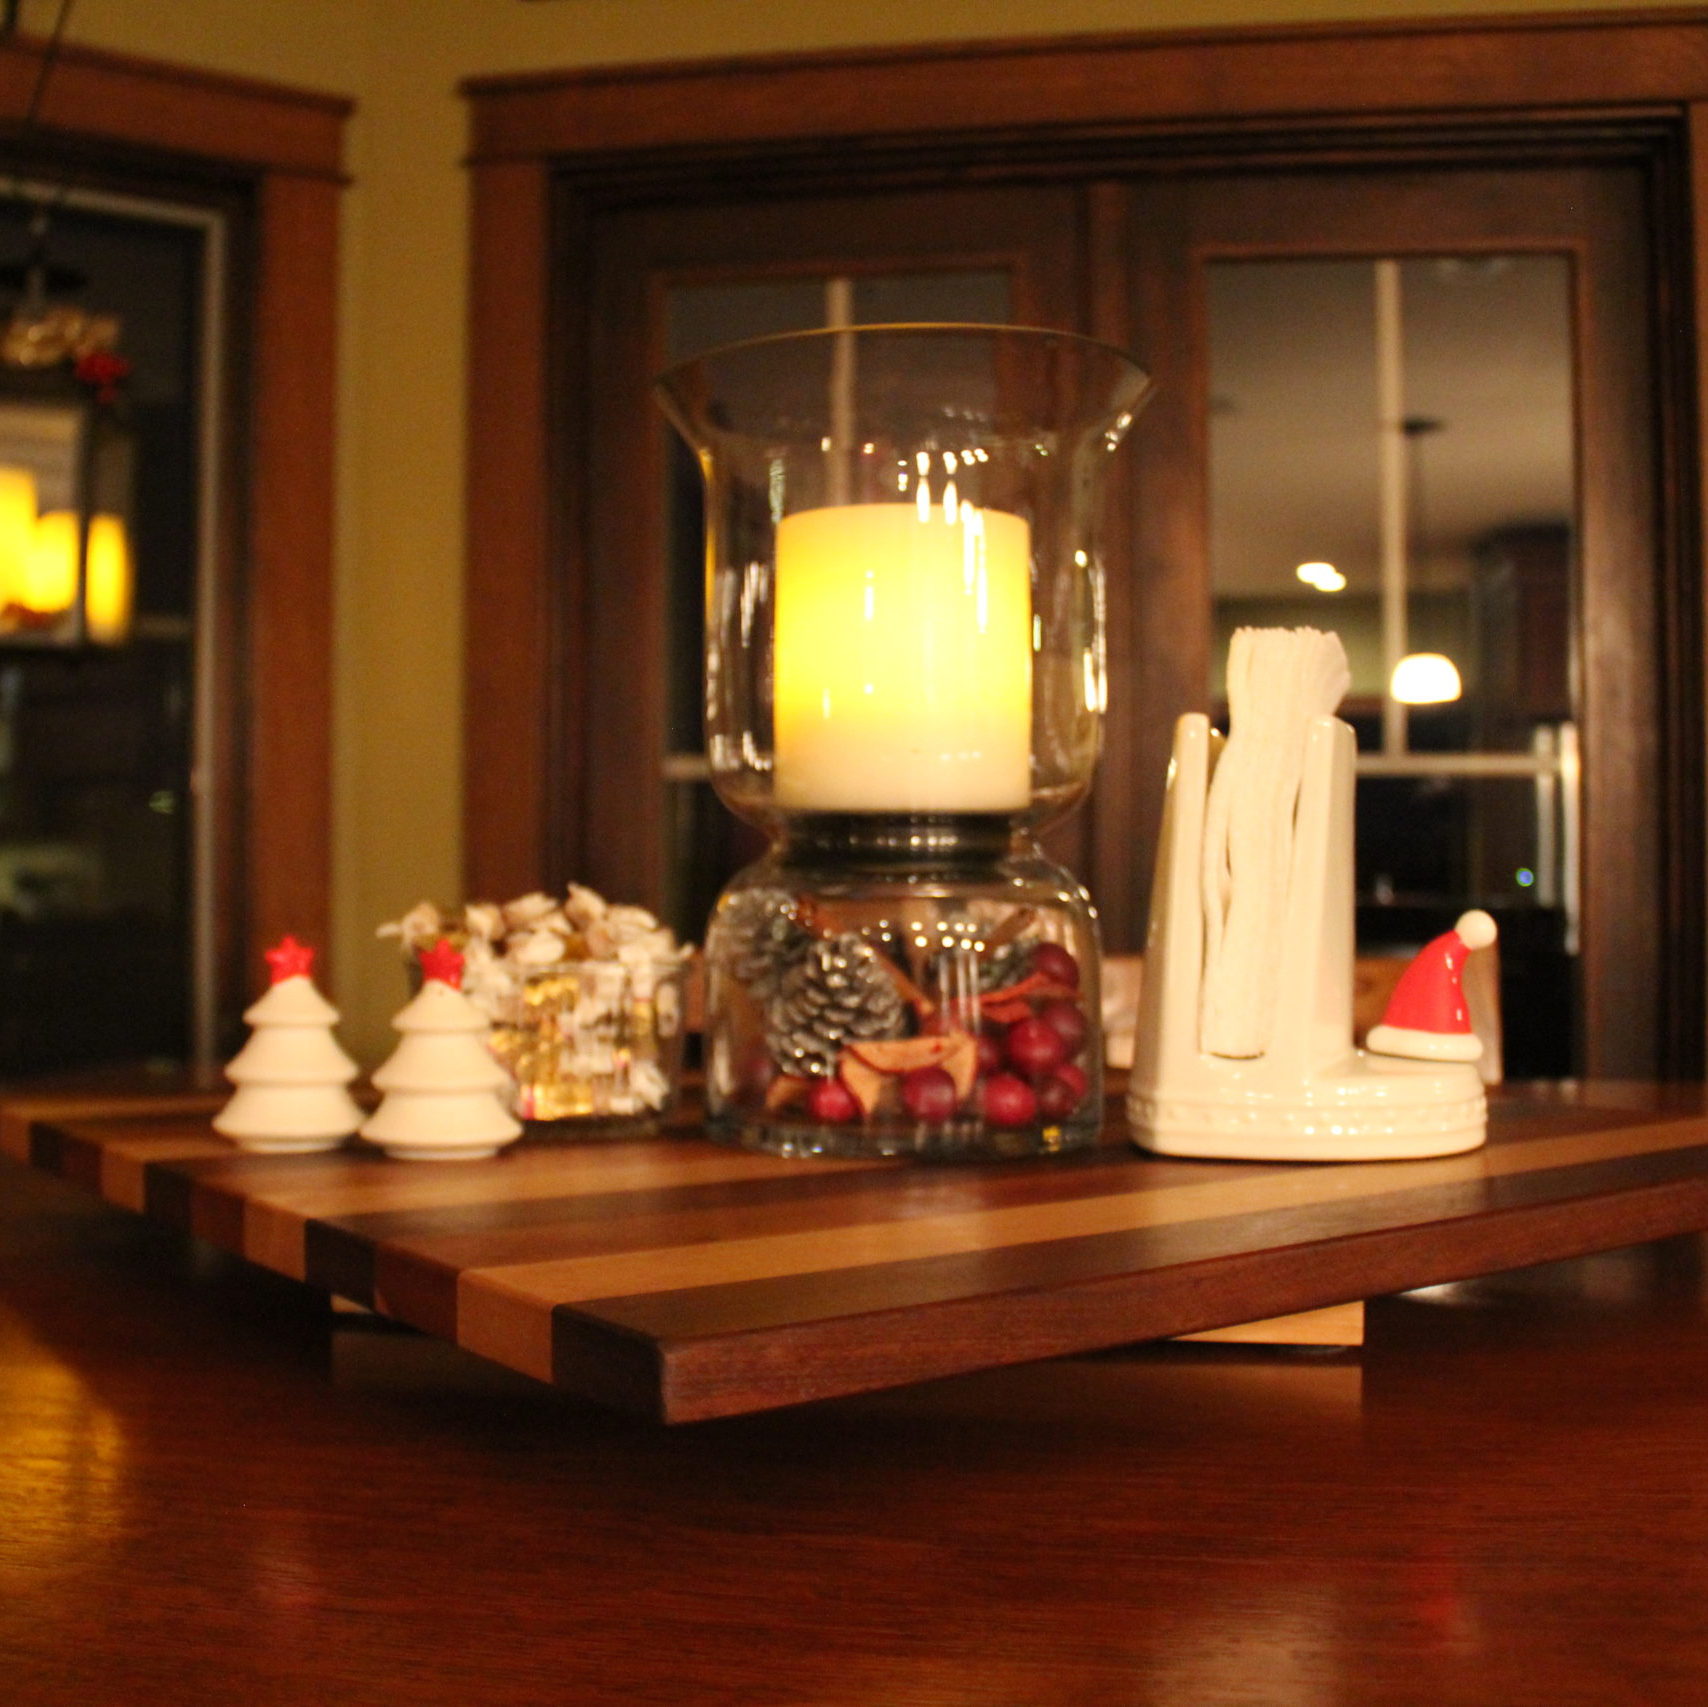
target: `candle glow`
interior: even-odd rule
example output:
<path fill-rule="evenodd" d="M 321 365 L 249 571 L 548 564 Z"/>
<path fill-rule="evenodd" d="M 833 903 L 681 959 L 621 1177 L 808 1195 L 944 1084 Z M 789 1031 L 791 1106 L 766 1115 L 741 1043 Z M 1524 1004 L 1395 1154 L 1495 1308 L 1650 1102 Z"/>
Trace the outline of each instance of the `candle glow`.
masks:
<path fill-rule="evenodd" d="M 780 806 L 832 811 L 1007 812 L 1025 808 L 1030 798 L 1032 620 L 1029 525 L 1019 516 L 958 502 L 952 515 L 910 503 L 831 506 L 783 517 L 777 528 L 774 661 L 775 797 Z"/>

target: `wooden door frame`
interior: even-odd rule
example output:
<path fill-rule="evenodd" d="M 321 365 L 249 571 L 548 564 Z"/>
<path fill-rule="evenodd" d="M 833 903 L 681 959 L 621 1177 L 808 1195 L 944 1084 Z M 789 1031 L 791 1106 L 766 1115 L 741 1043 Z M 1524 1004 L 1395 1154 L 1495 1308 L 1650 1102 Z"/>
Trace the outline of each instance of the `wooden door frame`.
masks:
<path fill-rule="evenodd" d="M 580 762 L 574 743 L 544 715 L 550 670 L 576 668 L 564 614 L 578 593 L 576 455 L 549 396 L 552 384 L 581 383 L 564 301 L 582 288 L 586 223 L 612 201 L 681 194 L 686 185 L 751 193 L 768 185 L 867 188 L 955 173 L 959 180 L 1071 175 L 1090 185 L 1091 247 L 1121 242 L 1120 195 L 1095 183 L 1099 170 L 1171 172 L 1225 166 L 1616 157 L 1624 148 L 1677 162 L 1669 193 L 1688 253 L 1671 270 L 1664 309 L 1697 331 L 1695 360 L 1658 378 L 1673 424 L 1660 477 L 1679 525 L 1664 546 L 1669 586 L 1663 590 L 1673 688 L 1666 715 L 1667 807 L 1676 845 L 1664 867 L 1664 935 L 1689 958 L 1669 990 L 1672 1032 L 1659 1049 L 1665 1070 L 1700 1071 L 1704 1032 L 1702 599 L 1700 501 L 1708 426 L 1700 351 L 1708 347 L 1708 269 L 1699 256 L 1708 221 L 1708 10 L 1205 31 L 889 49 L 470 80 L 472 197 L 465 865 L 469 893 L 514 893 L 552 875 L 562 777 Z M 1108 296 L 1088 304 L 1088 330 L 1121 343 L 1130 306 Z M 1109 812 L 1099 860 L 1149 858 L 1124 845 Z M 1168 530 L 1172 492 L 1138 495 Z"/>
<path fill-rule="evenodd" d="M 216 720 L 221 736 L 212 775 L 198 787 L 198 808 L 215 813 L 219 861 L 216 930 L 216 1009 L 226 1030 L 235 1021 L 266 945 L 288 930 L 324 948 L 331 935 L 332 702 L 335 385 L 339 208 L 349 100 L 92 49 L 65 45 L 52 68 L 28 158 L 39 164 L 72 159 L 79 183 L 201 180 L 226 200 L 238 195 L 249 208 L 241 296 L 231 304 L 237 373 L 230 378 L 229 439 L 217 575 L 221 594 L 215 634 Z M 41 65 L 43 42 L 12 35 L 0 41 L 0 112 L 24 113 Z"/>

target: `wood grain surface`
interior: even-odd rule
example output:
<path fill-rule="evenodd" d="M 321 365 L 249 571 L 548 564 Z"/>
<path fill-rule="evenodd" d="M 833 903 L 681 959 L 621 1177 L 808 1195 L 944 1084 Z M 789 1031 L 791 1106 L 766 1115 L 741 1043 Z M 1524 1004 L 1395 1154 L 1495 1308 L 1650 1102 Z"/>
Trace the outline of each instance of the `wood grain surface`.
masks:
<path fill-rule="evenodd" d="M 329 1317 L 323 1297 L 0 1157 L 0 1695 L 10 1707 L 251 1704 L 255 1707 L 636 1707 L 1010 1707 L 1065 1703 L 1198 1707 L 1699 1707 L 1708 1659 L 1703 1533 L 1708 1517 L 1708 1373 L 1699 1243 L 1676 1242 L 1374 1304 L 1361 1361 L 1197 1346 L 1036 1364 L 678 1429 L 650 1428 L 371 1317 Z"/>
<path fill-rule="evenodd" d="M 202 1113 L 138 1114 L 132 1102 L 104 1117 L 88 1096 L 0 1122 L 0 1147 L 130 1209 L 543 1381 L 671 1422 L 731 1414 L 1245 1322 L 1708 1227 L 1708 1128 L 1699 1091 L 1608 1086 L 1502 1097 L 1485 1151 L 1432 1161 L 1334 1166 L 1196 1163 L 1139 1155 L 1112 1128 L 1105 1148 L 1055 1161 L 948 1167 L 782 1160 L 709 1144 L 686 1117 L 672 1134 L 618 1142 L 527 1141 L 488 1163 L 409 1165 L 357 1146 L 319 1156 L 244 1155 L 213 1134 Z"/>

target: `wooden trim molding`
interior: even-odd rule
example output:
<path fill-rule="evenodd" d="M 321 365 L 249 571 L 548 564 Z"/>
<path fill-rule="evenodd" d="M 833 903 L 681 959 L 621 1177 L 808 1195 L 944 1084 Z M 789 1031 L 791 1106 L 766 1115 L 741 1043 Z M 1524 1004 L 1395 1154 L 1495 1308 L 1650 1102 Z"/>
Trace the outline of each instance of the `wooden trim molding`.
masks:
<path fill-rule="evenodd" d="M 261 948 L 291 930 L 318 944 L 329 943 L 331 916 L 332 679 L 334 490 L 335 319 L 328 306 L 336 300 L 338 185 L 326 177 L 268 172 L 260 184 L 258 270 L 255 295 L 247 619 L 243 648 L 247 666 L 248 787 L 246 791 L 249 967 L 252 975 Z"/>
<path fill-rule="evenodd" d="M 478 162 L 640 150 L 898 135 L 1143 125 L 1204 126 L 1290 119 L 1679 102 L 1708 97 L 1708 9 L 1515 17 L 1487 21 L 1425 20 L 963 43 L 469 79 L 464 85 L 474 113 L 471 159 Z"/>
<path fill-rule="evenodd" d="M 342 176 L 343 129 L 354 103 L 346 98 L 69 44 L 60 48 L 44 96 L 38 123 L 43 130 L 176 154 L 236 167 L 337 178 Z M 27 36 L 0 37 L 0 113 L 19 116 L 27 110 L 45 44 Z M 17 128 L 11 117 L 0 131 Z"/>
<path fill-rule="evenodd" d="M 239 526 L 222 528 L 221 598 L 237 620 L 221 625 L 221 639 L 234 650 L 217 722 L 234 733 L 219 754 L 225 771 L 202 796 L 222 818 L 217 840 L 241 868 L 225 875 L 219 1011 L 234 1018 L 264 944 L 287 929 L 323 945 L 331 940 L 332 693 L 335 398 L 339 197 L 349 100 L 69 45 L 53 67 L 33 144 L 76 150 L 79 182 L 119 170 L 132 189 L 155 171 L 177 183 L 198 178 L 244 195 L 252 210 L 248 301 L 234 304 L 238 345 L 248 344 L 245 418 L 235 422 L 230 448 L 244 511 Z M 44 51 L 40 42 L 12 36 L 0 42 L 0 111 L 23 113 Z"/>

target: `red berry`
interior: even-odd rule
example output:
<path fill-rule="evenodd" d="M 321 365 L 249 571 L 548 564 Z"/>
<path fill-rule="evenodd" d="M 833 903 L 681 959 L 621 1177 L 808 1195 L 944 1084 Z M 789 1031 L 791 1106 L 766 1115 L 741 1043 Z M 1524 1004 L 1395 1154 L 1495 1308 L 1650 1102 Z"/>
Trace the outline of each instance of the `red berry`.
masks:
<path fill-rule="evenodd" d="M 908 1072 L 901 1080 L 900 1093 L 904 1108 L 917 1119 L 928 1121 L 942 1121 L 954 1114 L 958 1099 L 954 1080 L 946 1069 L 940 1066 L 924 1066 Z"/>
<path fill-rule="evenodd" d="M 1056 999 L 1044 1003 L 1036 1016 L 1059 1034 L 1066 1045 L 1069 1057 L 1078 1054 L 1084 1046 L 1089 1030 L 1086 1014 L 1077 1002 L 1065 999 Z"/>
<path fill-rule="evenodd" d="M 1067 1117 L 1078 1107 L 1083 1095 L 1083 1074 L 1078 1085 L 1068 1078 L 1061 1069 L 1042 1080 L 1037 1089 L 1038 1110 L 1043 1119 L 1058 1120 Z"/>
<path fill-rule="evenodd" d="M 979 1034 L 977 1040 L 977 1072 L 982 1078 L 1001 1070 L 1004 1059 L 1002 1044 L 995 1034 L 987 1031 Z"/>
<path fill-rule="evenodd" d="M 1074 956 L 1065 948 L 1054 942 L 1042 942 L 1034 951 L 1031 962 L 1031 970 L 1054 983 L 1077 989 L 1080 982 L 1080 967 Z"/>
<path fill-rule="evenodd" d="M 1052 1076 L 1063 1081 L 1073 1089 L 1076 1104 L 1086 1096 L 1089 1080 L 1086 1070 L 1076 1063 L 1069 1061 L 1063 1063 L 1057 1068 Z"/>
<path fill-rule="evenodd" d="M 1031 1087 L 1021 1079 L 1009 1073 L 998 1073 L 982 1084 L 980 1098 L 980 1110 L 984 1117 L 995 1125 L 1015 1127 L 1029 1124 L 1037 1116 L 1038 1100 Z"/>
<path fill-rule="evenodd" d="M 1004 1043 L 1008 1062 L 1022 1073 L 1034 1077 L 1047 1073 L 1067 1059 L 1069 1052 L 1068 1044 L 1056 1029 L 1037 1016 L 1017 1021 L 1009 1027 Z"/>
<path fill-rule="evenodd" d="M 806 1106 L 809 1116 L 815 1120 L 830 1124 L 846 1123 L 858 1117 L 861 1111 L 859 1103 L 849 1089 L 836 1078 L 821 1078 L 815 1080 L 807 1096 Z"/>

